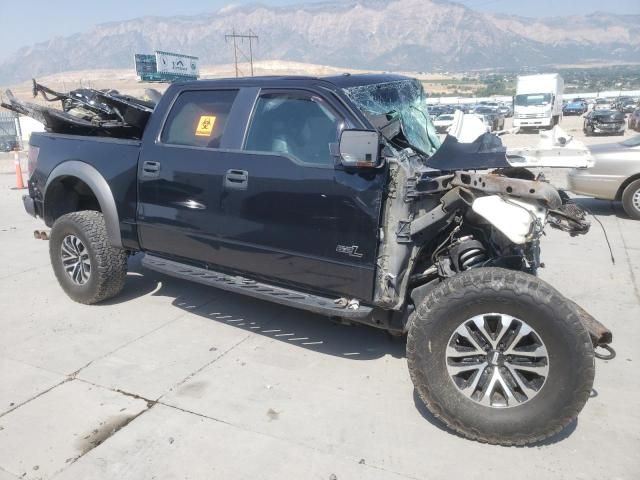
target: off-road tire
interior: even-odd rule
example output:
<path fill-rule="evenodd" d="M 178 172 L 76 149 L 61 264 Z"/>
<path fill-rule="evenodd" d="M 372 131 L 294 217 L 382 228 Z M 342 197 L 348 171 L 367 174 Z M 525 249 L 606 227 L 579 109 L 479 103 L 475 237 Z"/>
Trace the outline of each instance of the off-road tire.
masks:
<path fill-rule="evenodd" d="M 622 204 L 625 211 L 629 217 L 636 220 L 640 220 L 640 210 L 634 204 L 634 198 L 636 195 L 640 195 L 640 179 L 639 179 L 632 182 L 627 186 L 623 192 L 622 197 Z"/>
<path fill-rule="evenodd" d="M 113 247 L 109 243 L 103 214 L 96 211 L 81 211 L 67 214 L 57 219 L 52 227 L 49 245 L 50 258 L 55 275 L 62 288 L 71 299 L 81 304 L 95 304 L 115 296 L 123 289 L 127 272 L 127 254 L 124 250 Z M 82 285 L 75 284 L 64 268 L 61 254 L 62 242 L 67 235 L 72 235 L 78 238 L 86 247 L 91 265 L 91 272 L 87 281 Z"/>
<path fill-rule="evenodd" d="M 407 356 L 410 375 L 417 392 L 429 411 L 451 429 L 467 438 L 483 442 L 510 446 L 537 443 L 558 433 L 577 417 L 590 395 L 595 371 L 593 347 L 589 336 L 572 304 L 553 288 L 538 278 L 524 273 L 495 268 L 480 268 L 465 272 L 443 282 L 428 294 L 410 321 L 407 343 Z M 537 395 L 526 402 L 509 408 L 497 408 L 481 405 L 463 394 L 455 385 L 447 370 L 446 349 L 454 331 L 466 320 L 476 315 L 497 312 L 520 318 L 534 328 L 545 344 L 549 355 L 549 371 L 545 382 Z"/>

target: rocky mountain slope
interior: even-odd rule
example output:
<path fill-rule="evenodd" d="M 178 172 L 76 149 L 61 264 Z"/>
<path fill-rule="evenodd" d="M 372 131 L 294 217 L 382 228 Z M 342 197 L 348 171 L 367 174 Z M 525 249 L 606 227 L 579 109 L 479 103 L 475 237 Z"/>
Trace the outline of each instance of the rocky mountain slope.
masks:
<path fill-rule="evenodd" d="M 232 30 L 254 32 L 261 37 L 254 53 L 259 59 L 276 59 L 359 68 L 394 70 L 428 71 L 436 69 L 459 70 L 502 67 L 537 66 L 546 64 L 626 61 L 640 62 L 640 16 L 603 14 L 537 19 L 478 13 L 459 4 L 435 0 L 348 0 L 279 7 L 256 6 L 228 7 L 212 14 L 194 17 L 150 17 L 99 25 L 84 33 L 55 38 L 50 41 L 23 48 L 0 66 L 0 83 L 8 84 L 41 75 L 80 69 L 133 67 L 133 54 L 161 49 L 198 55 L 203 64 L 229 63 L 233 59 L 231 46 L 225 42 L 224 35 Z"/>

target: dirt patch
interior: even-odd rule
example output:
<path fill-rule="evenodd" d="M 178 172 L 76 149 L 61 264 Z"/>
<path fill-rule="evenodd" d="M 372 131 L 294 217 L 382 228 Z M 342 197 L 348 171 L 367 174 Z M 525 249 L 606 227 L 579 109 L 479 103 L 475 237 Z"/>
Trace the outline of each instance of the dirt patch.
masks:
<path fill-rule="evenodd" d="M 88 432 L 84 432 L 76 442 L 76 446 L 81 453 L 76 457 L 79 458 L 98 446 L 132 421 L 141 414 L 137 414 L 135 415 L 120 415 L 114 416 L 99 424 L 97 427 Z"/>

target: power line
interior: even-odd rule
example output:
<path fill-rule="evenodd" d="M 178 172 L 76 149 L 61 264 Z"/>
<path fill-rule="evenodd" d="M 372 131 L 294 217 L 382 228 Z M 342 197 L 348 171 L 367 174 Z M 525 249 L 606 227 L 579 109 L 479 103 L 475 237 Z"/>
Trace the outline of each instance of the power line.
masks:
<path fill-rule="evenodd" d="M 253 40 L 258 41 L 259 37 L 251 30 L 245 34 L 239 34 L 233 29 L 231 34 L 225 34 L 225 42 L 232 40 L 234 52 L 235 76 L 240 77 L 239 60 L 239 56 L 243 58 L 250 63 L 250 73 L 252 77 L 254 75 L 253 58 Z M 240 47 L 240 44 L 244 45 L 244 41 L 248 41 L 248 45 L 249 49 L 248 54 Z"/>

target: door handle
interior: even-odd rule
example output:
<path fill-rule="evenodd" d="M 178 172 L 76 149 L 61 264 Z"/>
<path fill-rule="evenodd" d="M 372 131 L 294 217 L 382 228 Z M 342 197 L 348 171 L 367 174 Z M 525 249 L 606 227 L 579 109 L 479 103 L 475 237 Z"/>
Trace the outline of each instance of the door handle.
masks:
<path fill-rule="evenodd" d="M 142 171 L 143 176 L 148 177 L 158 177 L 160 172 L 160 168 L 161 166 L 160 162 L 150 161 L 143 162 Z"/>
<path fill-rule="evenodd" d="M 248 180 L 249 176 L 247 171 L 241 170 L 230 169 L 226 173 L 224 177 L 224 189 L 246 190 L 248 186 Z"/>

